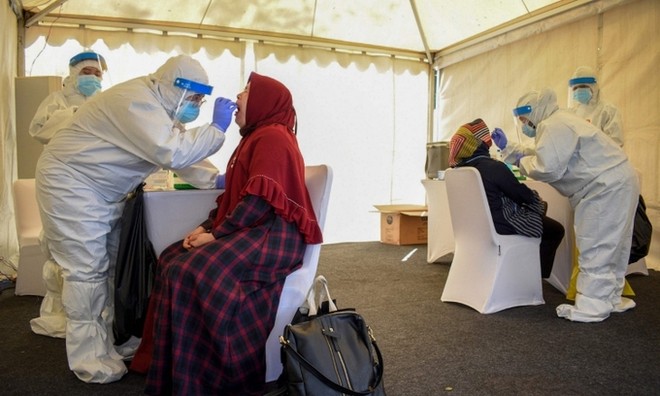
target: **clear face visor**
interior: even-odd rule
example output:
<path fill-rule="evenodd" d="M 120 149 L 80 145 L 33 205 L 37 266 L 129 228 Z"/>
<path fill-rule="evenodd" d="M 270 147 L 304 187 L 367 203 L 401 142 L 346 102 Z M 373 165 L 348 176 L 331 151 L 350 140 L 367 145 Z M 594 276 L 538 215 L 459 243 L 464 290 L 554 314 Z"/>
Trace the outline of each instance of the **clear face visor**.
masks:
<path fill-rule="evenodd" d="M 514 123 L 518 131 L 522 131 L 524 124 L 531 128 L 536 129 L 536 125 L 531 122 L 528 117 L 530 116 L 532 111 L 532 107 L 528 105 L 524 106 L 518 107 L 513 110 Z"/>
<path fill-rule="evenodd" d="M 178 122 L 185 123 L 190 120 L 181 119 L 184 106 L 191 106 L 197 109 L 206 102 L 205 96 L 212 93 L 213 88 L 212 86 L 199 83 L 182 78 L 177 78 L 174 82 L 174 86 L 178 87 L 182 89 L 182 93 L 174 112 L 174 119 Z"/>
<path fill-rule="evenodd" d="M 577 77 L 569 80 L 568 87 L 568 98 L 567 103 L 570 103 L 569 107 L 573 106 L 579 103 L 575 98 L 575 91 L 579 89 L 588 89 L 593 96 L 594 87 L 596 83 L 596 79 L 593 77 Z"/>

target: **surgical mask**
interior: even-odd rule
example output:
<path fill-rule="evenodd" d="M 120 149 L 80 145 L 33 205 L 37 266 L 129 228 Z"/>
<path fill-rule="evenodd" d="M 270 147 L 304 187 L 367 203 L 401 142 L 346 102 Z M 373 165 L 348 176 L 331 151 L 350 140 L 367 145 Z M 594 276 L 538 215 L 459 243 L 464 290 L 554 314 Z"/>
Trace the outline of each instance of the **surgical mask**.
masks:
<path fill-rule="evenodd" d="M 592 97 L 591 90 L 588 88 L 578 88 L 573 91 L 573 96 L 574 100 L 586 105 L 590 100 Z"/>
<path fill-rule="evenodd" d="M 523 134 L 531 138 L 535 137 L 536 133 L 536 129 L 527 123 L 526 123 L 522 125 L 522 130 Z"/>
<path fill-rule="evenodd" d="M 177 112 L 175 117 L 183 124 L 194 121 L 199 115 L 200 109 L 198 103 L 189 100 L 185 100 Z"/>
<path fill-rule="evenodd" d="M 528 137 L 532 137 L 536 136 L 536 126 L 530 121 L 528 120 L 522 124 L 522 130 L 524 135 Z"/>
<path fill-rule="evenodd" d="M 93 95 L 97 92 L 101 90 L 101 81 L 98 77 L 91 75 L 82 75 L 77 77 L 77 81 L 78 89 L 83 96 L 89 97 Z"/>

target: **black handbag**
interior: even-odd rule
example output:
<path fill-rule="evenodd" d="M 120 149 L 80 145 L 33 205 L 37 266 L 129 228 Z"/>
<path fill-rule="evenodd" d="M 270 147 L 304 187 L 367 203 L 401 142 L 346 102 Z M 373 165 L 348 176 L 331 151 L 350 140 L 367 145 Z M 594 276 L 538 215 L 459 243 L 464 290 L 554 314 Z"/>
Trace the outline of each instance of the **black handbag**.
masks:
<path fill-rule="evenodd" d="M 280 339 L 283 367 L 281 382 L 286 383 L 287 394 L 293 396 L 327 396 L 350 395 L 363 396 L 368 395 L 385 396 L 383 380 L 383 360 L 372 331 L 361 315 L 350 309 L 338 310 L 329 293 L 327 281 L 324 276 L 318 276 L 309 291 L 306 302 L 298 311 L 291 324 L 287 325 Z M 319 294 L 318 305 L 316 298 Z"/>
<path fill-rule="evenodd" d="M 143 209 L 143 190 L 144 182 L 127 199 L 122 213 L 120 239 L 115 270 L 115 300 L 113 330 L 116 345 L 120 345 L 129 340 L 131 336 L 141 338 L 156 267 L 157 259 L 151 242 L 148 238 Z"/>

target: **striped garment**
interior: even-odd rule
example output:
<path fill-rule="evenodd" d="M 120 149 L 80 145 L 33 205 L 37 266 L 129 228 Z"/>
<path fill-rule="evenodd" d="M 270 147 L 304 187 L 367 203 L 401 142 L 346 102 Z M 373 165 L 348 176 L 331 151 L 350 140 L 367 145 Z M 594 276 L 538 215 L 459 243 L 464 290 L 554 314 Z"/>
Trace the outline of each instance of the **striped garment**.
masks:
<path fill-rule="evenodd" d="M 540 238 L 543 233 L 543 218 L 545 210 L 545 206 L 538 193 L 534 189 L 533 191 L 535 198 L 533 203 L 529 204 L 518 205 L 515 201 L 505 195 L 502 196 L 502 211 L 505 218 L 515 229 L 518 234 L 529 237 Z"/>

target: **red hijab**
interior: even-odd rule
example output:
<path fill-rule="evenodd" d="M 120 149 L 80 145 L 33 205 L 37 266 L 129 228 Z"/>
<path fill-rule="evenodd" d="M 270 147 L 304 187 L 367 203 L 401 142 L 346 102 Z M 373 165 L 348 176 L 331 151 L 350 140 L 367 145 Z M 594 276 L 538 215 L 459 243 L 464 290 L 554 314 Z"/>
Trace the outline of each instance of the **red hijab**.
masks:
<path fill-rule="evenodd" d="M 290 92 L 283 84 L 271 78 L 252 73 L 249 80 L 250 86 L 246 114 L 246 124 L 241 130 L 242 139 L 229 160 L 226 176 L 226 191 L 217 199 L 218 209 L 214 223 L 214 227 L 220 224 L 234 209 L 245 195 L 255 195 L 265 200 L 274 208 L 276 213 L 289 222 L 295 222 L 306 243 L 313 244 L 322 242 L 322 235 L 305 184 L 305 165 L 294 134 L 295 113 Z"/>

